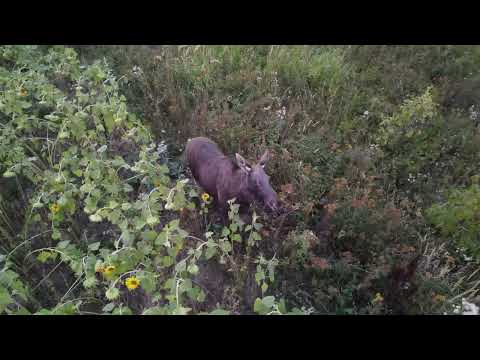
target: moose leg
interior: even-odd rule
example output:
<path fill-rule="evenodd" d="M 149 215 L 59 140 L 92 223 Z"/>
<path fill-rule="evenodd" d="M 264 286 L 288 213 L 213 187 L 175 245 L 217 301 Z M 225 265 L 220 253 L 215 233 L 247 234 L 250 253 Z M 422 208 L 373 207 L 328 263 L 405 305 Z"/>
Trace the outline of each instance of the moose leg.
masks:
<path fill-rule="evenodd" d="M 219 192 L 218 191 L 217 198 L 217 207 L 220 214 L 223 225 L 228 225 L 228 205 L 224 196 Z"/>
<path fill-rule="evenodd" d="M 239 209 L 239 216 L 242 221 L 246 224 L 251 224 L 253 218 L 250 213 L 250 207 L 243 205 L 241 205 Z"/>
<path fill-rule="evenodd" d="M 226 226 L 228 225 L 228 209 L 226 205 L 224 204 L 219 206 L 219 209 L 222 223 Z"/>

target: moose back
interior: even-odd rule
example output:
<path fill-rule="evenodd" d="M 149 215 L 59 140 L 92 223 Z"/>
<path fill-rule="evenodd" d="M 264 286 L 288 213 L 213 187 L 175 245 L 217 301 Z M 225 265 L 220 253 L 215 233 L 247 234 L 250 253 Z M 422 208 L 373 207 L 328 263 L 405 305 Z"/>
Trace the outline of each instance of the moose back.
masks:
<path fill-rule="evenodd" d="M 256 201 L 260 202 L 268 210 L 272 212 L 277 212 L 279 207 L 278 197 L 276 193 L 270 185 L 269 178 L 264 169 L 269 157 L 268 150 L 263 154 L 257 164 L 252 165 L 245 160 L 242 156 L 237 153 L 235 155 L 235 159 L 225 156 L 216 143 L 205 137 L 196 137 L 188 141 L 186 148 L 186 156 L 188 165 L 196 182 L 208 193 L 213 195 L 223 215 L 227 208 L 227 201 L 235 197 L 237 202 L 244 205 L 249 205 Z"/>

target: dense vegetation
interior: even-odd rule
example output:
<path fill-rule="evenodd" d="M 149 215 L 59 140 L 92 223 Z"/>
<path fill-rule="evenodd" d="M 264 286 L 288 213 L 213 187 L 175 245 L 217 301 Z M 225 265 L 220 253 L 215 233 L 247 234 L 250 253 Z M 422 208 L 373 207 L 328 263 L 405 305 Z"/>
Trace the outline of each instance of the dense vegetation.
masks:
<path fill-rule="evenodd" d="M 0 314 L 448 314 L 460 311 L 462 306 L 479 303 L 480 275 L 480 159 L 479 146 L 480 46 L 0 46 L 0 289 Z M 194 184 L 184 162 L 183 153 L 187 139 L 199 135 L 210 137 L 228 154 L 238 153 L 255 160 L 268 148 L 274 156 L 266 170 L 287 211 L 276 218 L 253 206 L 249 220 L 239 214 L 238 204 L 231 200 L 228 226 L 223 226 L 212 204 L 212 194 L 205 194 Z"/>

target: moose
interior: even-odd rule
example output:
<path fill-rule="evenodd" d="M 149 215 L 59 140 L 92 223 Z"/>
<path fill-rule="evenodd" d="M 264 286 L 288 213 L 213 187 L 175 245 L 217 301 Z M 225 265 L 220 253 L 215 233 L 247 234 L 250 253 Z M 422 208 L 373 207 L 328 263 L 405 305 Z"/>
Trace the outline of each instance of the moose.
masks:
<path fill-rule="evenodd" d="M 258 162 L 253 166 L 237 153 L 235 155 L 235 159 L 225 156 L 216 143 L 205 137 L 196 137 L 188 141 L 186 148 L 186 156 L 188 165 L 196 182 L 208 193 L 213 195 L 214 199 L 218 206 L 224 221 L 226 220 L 227 201 L 233 198 L 241 205 L 250 205 L 256 201 L 260 203 L 271 213 L 278 213 L 280 209 L 278 197 L 276 193 L 270 185 L 268 176 L 264 170 L 266 164 L 269 158 L 269 153 L 267 149 Z"/>

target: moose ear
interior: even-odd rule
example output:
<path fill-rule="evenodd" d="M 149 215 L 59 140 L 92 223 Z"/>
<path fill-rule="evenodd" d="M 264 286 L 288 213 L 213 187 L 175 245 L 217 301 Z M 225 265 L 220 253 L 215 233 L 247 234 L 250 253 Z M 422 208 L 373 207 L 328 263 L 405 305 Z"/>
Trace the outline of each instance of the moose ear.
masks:
<path fill-rule="evenodd" d="M 246 160 L 240 155 L 237 152 L 235 155 L 236 159 L 236 163 L 239 168 L 243 171 L 247 173 L 251 171 L 251 167 L 247 164 Z"/>
<path fill-rule="evenodd" d="M 263 167 L 265 167 L 266 164 L 270 157 L 269 151 L 267 149 L 262 156 L 259 161 L 259 165 Z"/>

